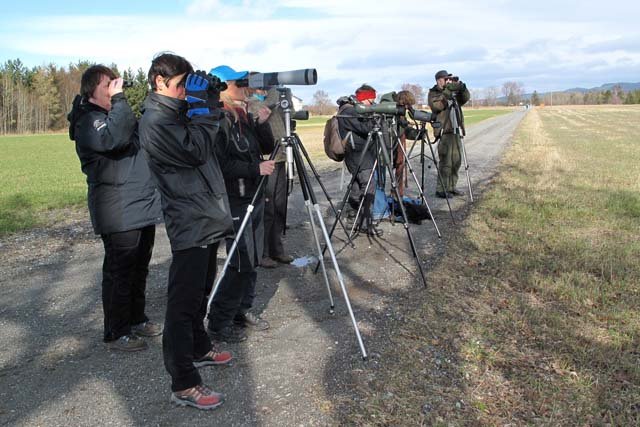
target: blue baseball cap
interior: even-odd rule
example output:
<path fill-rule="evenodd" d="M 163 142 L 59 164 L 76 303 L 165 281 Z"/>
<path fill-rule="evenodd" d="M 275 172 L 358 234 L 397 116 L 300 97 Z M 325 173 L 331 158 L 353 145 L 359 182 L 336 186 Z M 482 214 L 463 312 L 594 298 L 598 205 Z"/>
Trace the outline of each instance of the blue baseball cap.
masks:
<path fill-rule="evenodd" d="M 248 75 L 248 71 L 236 71 L 230 67 L 226 65 L 221 65 L 211 69 L 210 74 L 219 78 L 222 82 L 239 80 L 244 78 Z"/>

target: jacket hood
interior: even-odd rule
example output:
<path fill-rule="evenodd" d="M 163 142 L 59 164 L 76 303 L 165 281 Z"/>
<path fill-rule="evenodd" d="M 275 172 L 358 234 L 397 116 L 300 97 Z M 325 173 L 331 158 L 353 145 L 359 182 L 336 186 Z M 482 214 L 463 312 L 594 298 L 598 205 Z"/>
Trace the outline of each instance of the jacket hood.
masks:
<path fill-rule="evenodd" d="M 67 114 L 67 120 L 70 122 L 69 127 L 69 134 L 70 140 L 75 140 L 75 128 L 77 123 L 81 117 L 88 113 L 92 111 L 100 111 L 104 113 L 104 114 L 108 114 L 108 111 L 101 107 L 88 101 L 88 100 L 80 95 L 76 95 L 72 103 L 72 107 L 71 111 Z"/>

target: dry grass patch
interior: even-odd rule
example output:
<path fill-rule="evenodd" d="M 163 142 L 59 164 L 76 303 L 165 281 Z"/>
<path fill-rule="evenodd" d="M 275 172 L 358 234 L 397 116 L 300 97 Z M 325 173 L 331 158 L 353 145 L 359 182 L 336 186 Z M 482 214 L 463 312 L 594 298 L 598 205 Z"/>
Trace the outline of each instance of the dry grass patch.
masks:
<path fill-rule="evenodd" d="M 477 204 L 458 235 L 451 240 L 445 257 L 429 275 L 430 290 L 398 297 L 406 316 L 392 326 L 392 343 L 382 356 L 378 375 L 358 391 L 359 402 L 365 402 L 357 417 L 345 416 L 347 423 L 388 425 L 640 425 L 640 262 L 640 185 L 638 181 L 640 108 L 560 107 L 533 110 L 525 119 L 490 191 Z M 604 142 L 599 131 L 608 136 Z"/>

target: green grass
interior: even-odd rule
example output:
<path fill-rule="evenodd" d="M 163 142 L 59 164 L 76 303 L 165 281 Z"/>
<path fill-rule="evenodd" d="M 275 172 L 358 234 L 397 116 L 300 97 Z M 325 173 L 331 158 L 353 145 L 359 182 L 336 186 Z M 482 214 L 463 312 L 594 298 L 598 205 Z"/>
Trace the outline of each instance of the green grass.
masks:
<path fill-rule="evenodd" d="M 50 134 L 46 135 L 10 136 L 0 136 L 0 177 L 2 184 L 0 188 L 0 235 L 43 225 L 48 221 L 43 214 L 52 209 L 62 208 L 86 203 L 86 182 L 76 155 L 74 143 L 68 139 L 67 134 Z M 325 157 L 322 142 L 323 125 L 330 116 L 313 116 L 308 121 L 297 121 L 298 132 L 310 154 L 320 167 L 338 165 Z M 473 123 L 511 111 L 507 109 L 498 110 L 465 110 L 466 123 Z"/>
<path fill-rule="evenodd" d="M 473 109 L 462 107 L 463 112 L 464 116 L 465 125 L 469 125 L 474 124 L 487 119 L 501 115 L 510 113 L 514 110 L 507 108 L 495 109 Z"/>
<path fill-rule="evenodd" d="M 43 213 L 48 210 L 81 204 L 86 201 L 86 183 L 75 152 L 75 146 L 65 133 L 49 135 L 9 136 L 0 137 L 0 210 L 0 235 L 44 224 Z"/>

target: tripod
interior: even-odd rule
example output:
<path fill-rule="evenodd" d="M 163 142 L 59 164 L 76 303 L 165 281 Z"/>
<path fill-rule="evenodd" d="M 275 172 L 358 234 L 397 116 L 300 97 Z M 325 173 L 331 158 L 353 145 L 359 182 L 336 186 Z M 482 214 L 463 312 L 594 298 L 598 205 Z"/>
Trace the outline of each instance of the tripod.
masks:
<path fill-rule="evenodd" d="M 469 165 L 467 161 L 466 151 L 464 143 L 465 131 L 460 125 L 462 118 L 462 112 L 456 98 L 455 92 L 452 97 L 448 101 L 449 115 L 451 124 L 455 133 L 459 138 L 461 155 L 463 160 L 466 174 L 466 178 L 469 192 L 470 201 L 473 203 L 474 201 L 469 172 Z"/>
<path fill-rule="evenodd" d="M 425 287 L 427 286 L 426 280 L 421 262 L 418 256 L 414 240 L 408 225 L 408 221 L 406 211 L 399 193 L 396 178 L 392 169 L 393 163 L 392 163 L 388 148 L 384 140 L 382 129 L 385 118 L 383 114 L 374 114 L 370 117 L 373 121 L 373 128 L 368 134 L 366 142 L 359 159 L 358 165 L 356 171 L 352 174 L 352 178 L 349 184 L 338 211 L 338 216 L 332 228 L 332 234 L 348 200 L 353 185 L 362 167 L 366 155 L 371 146 L 375 146 L 376 158 L 369 176 L 364 194 L 360 201 L 358 209 L 351 232 L 353 235 L 364 204 L 367 199 L 366 195 L 373 179 L 374 173 L 378 167 L 382 172 L 386 169 L 390 177 L 392 190 L 398 201 L 403 220 L 403 225 L 406 231 L 413 255 L 416 261 L 422 279 Z M 419 185 L 413 169 L 409 166 L 421 194 L 423 201 L 427 207 L 435 228 L 440 237 L 440 233 L 424 196 L 422 189 Z M 403 152 L 406 160 L 406 151 Z"/>
<path fill-rule="evenodd" d="M 407 161 L 419 155 L 421 166 L 421 182 L 423 192 L 425 187 L 425 158 L 432 161 L 436 169 L 438 181 L 443 188 L 445 187 L 440 171 L 435 153 L 432 145 L 439 141 L 439 137 L 436 137 L 433 142 L 430 140 L 426 128 L 426 122 L 422 121 L 421 120 L 418 134 L 422 137 L 419 139 L 415 139 L 406 157 Z M 449 197 L 445 198 L 452 221 L 455 225 L 455 220 L 449 200 Z M 413 157 L 411 155 L 415 146 L 420 140 L 420 153 Z M 431 157 L 425 154 L 425 145 L 428 145 L 431 153 Z M 417 126 L 418 121 L 414 119 L 414 124 Z"/>
<path fill-rule="evenodd" d="M 285 123 L 286 135 L 270 156 L 270 160 L 274 159 L 281 146 L 286 150 L 288 178 L 293 181 L 293 168 L 295 164 L 310 222 L 313 236 L 321 265 L 324 279 L 330 302 L 330 311 L 333 315 L 335 307 L 324 259 L 316 227 L 316 221 L 313 214 L 314 210 L 326 245 L 329 250 L 331 259 L 355 332 L 363 360 L 368 358 L 350 302 L 342 274 L 339 267 L 314 191 L 308 177 L 301 152 L 303 152 L 308 163 L 315 172 L 307 153 L 298 137 L 291 132 L 291 115 L 290 102 L 282 89 L 280 100 L 280 106 L 283 110 L 285 117 Z M 229 250 L 223 267 L 208 298 L 207 307 L 207 312 L 227 270 L 233 254 L 236 250 L 239 241 L 255 207 L 255 205 L 265 183 L 266 176 L 262 176 L 233 242 Z"/>

